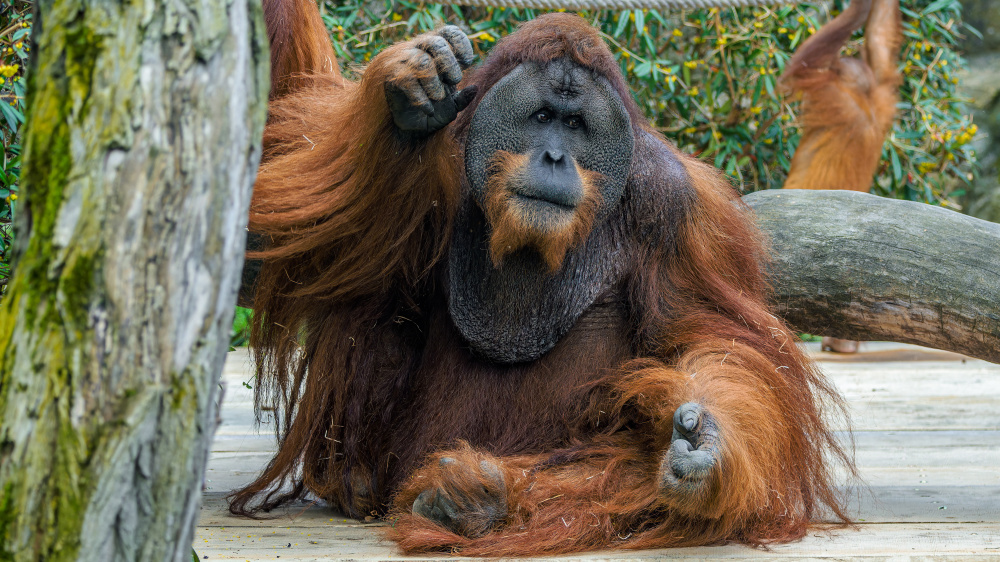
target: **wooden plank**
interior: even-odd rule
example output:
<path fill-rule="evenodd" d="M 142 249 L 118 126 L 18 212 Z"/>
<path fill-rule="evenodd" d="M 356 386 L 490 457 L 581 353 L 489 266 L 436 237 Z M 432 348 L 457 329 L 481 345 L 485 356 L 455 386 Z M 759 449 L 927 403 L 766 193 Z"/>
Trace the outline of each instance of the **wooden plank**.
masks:
<path fill-rule="evenodd" d="M 674 549 L 667 551 L 608 551 L 572 555 L 573 560 L 600 560 L 609 561 L 674 559 L 706 561 L 744 559 L 759 561 L 782 560 L 829 560 L 862 559 L 869 561 L 904 561 L 957 560 L 1000 562 L 1000 532 L 993 524 L 892 524 L 876 525 L 868 524 L 857 528 L 813 532 L 800 541 L 759 550 L 737 545 Z M 198 554 L 209 559 L 307 561 L 355 560 L 362 559 L 383 560 L 400 558 L 410 560 L 442 559 L 446 557 L 403 557 L 390 543 L 380 540 L 377 525 L 332 523 L 325 528 L 232 526 L 199 529 L 194 545 Z"/>
<path fill-rule="evenodd" d="M 734 545 L 637 553 L 607 552 L 572 556 L 576 559 L 599 560 L 654 559 L 666 556 L 692 560 L 823 560 L 853 558 L 869 560 L 1000 560 L 1000 366 L 974 360 L 924 361 L 918 362 L 825 363 L 821 366 L 854 408 L 856 462 L 866 483 L 852 494 L 854 512 L 861 522 L 858 530 L 842 529 L 830 535 L 815 532 L 804 540 L 762 551 Z M 400 558 L 394 546 L 379 540 L 378 525 L 347 520 L 317 503 L 299 502 L 276 511 L 277 519 L 252 521 L 228 515 L 224 494 L 250 481 L 269 460 L 275 445 L 271 427 L 266 423 L 256 427 L 252 409 L 252 391 L 242 383 L 250 381 L 248 356 L 243 351 L 231 354 L 224 377 L 226 393 L 220 426 L 208 466 L 205 498 L 195 548 L 210 559 L 263 560 L 332 560 Z M 875 349 L 884 356 L 889 346 L 874 344 Z"/>
<path fill-rule="evenodd" d="M 862 486 L 843 490 L 848 499 L 849 511 L 856 520 L 872 523 L 973 523 L 992 522 L 1000 529 L 1000 483 L 989 485 L 963 485 L 939 486 L 924 484 L 885 486 Z M 255 521 L 252 525 L 261 527 L 288 526 L 293 519 L 297 527 L 324 527 L 333 519 L 343 519 L 343 516 L 327 508 L 320 502 L 314 503 L 300 502 L 274 513 L 280 517 Z M 246 525 L 247 521 L 229 515 L 223 493 L 205 492 L 198 526 L 227 526 Z"/>
<path fill-rule="evenodd" d="M 820 367 L 850 403 L 855 430 L 969 430 L 1000 430 L 1000 365 L 974 360 L 962 361 L 862 363 L 823 363 Z"/>

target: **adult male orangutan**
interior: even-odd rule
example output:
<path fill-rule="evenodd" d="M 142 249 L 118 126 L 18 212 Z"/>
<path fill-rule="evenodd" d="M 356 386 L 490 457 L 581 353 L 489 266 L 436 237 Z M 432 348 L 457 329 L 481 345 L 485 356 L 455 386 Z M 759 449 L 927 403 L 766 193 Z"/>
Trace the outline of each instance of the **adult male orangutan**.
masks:
<path fill-rule="evenodd" d="M 258 367 L 257 407 L 278 409 L 279 451 L 258 479 L 232 496 L 231 511 L 251 515 L 310 493 L 351 515 L 389 514 L 391 535 L 407 553 L 439 551 L 495 556 L 563 553 L 598 548 L 646 548 L 736 541 L 757 544 L 800 537 L 822 508 L 845 520 L 826 462 L 847 459 L 824 423 L 820 406 L 841 404 L 785 325 L 768 311 L 764 245 L 751 215 L 718 171 L 682 153 L 647 125 L 601 35 L 579 16 L 551 13 L 527 23 L 496 45 L 482 65 L 464 74 L 474 55 L 467 37 L 454 26 L 391 47 L 374 58 L 357 84 L 321 69 L 272 103 L 264 156 L 252 203 L 250 229 L 267 240 L 255 289 L 252 343 Z M 315 27 L 301 40 L 306 44 L 325 30 Z"/>

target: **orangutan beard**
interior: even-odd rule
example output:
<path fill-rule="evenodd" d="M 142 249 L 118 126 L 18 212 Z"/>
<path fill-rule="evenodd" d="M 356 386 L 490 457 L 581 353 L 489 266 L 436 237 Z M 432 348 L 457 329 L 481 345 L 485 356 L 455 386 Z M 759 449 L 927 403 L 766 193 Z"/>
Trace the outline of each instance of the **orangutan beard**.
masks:
<path fill-rule="evenodd" d="M 494 267 L 499 267 L 505 257 L 523 248 L 530 248 L 537 251 L 551 273 L 558 271 L 568 251 L 580 245 L 589 235 L 602 202 L 599 184 L 603 176 L 596 172 L 584 169 L 574 162 L 575 169 L 582 183 L 584 198 L 574 209 L 561 208 L 557 205 L 537 200 L 528 200 L 518 194 L 517 186 L 526 184 L 529 180 L 528 169 L 529 155 L 498 151 L 491 161 L 489 178 L 486 187 L 484 212 L 491 227 L 489 250 Z"/>

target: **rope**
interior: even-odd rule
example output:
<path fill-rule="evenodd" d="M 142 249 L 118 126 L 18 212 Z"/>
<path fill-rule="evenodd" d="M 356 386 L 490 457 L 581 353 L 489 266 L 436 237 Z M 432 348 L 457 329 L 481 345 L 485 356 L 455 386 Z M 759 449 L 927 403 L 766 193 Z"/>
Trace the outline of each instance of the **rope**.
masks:
<path fill-rule="evenodd" d="M 568 11 L 589 10 L 614 10 L 651 9 L 664 11 L 701 9 L 708 8 L 722 8 L 799 3 L 804 0 L 449 0 L 448 3 L 471 6 L 484 7 L 500 7 L 546 9 L 564 9 Z"/>

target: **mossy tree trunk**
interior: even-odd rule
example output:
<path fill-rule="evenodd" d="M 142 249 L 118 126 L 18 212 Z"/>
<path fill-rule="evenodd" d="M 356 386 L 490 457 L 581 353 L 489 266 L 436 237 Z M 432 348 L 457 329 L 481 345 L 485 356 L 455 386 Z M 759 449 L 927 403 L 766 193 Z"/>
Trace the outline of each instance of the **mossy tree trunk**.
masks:
<path fill-rule="evenodd" d="M 39 0 L 36 8 L 23 183 L 14 277 L 0 305 L 0 560 L 60 561 L 65 560 L 189 560 L 207 453 L 217 417 L 219 385 L 240 274 L 251 185 L 258 164 L 267 93 L 266 39 L 258 0 L 108 2 L 101 0 Z"/>
<path fill-rule="evenodd" d="M 754 193 L 743 198 L 757 214 L 759 224 L 772 241 L 774 261 L 771 266 L 777 309 L 794 328 L 813 334 L 868 341 L 883 340 L 912 343 L 961 353 L 1000 364 L 1000 225 L 925 204 L 881 198 L 869 194 L 844 191 L 774 190 Z"/>

